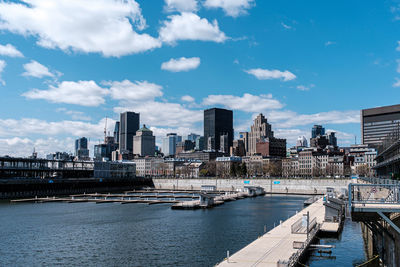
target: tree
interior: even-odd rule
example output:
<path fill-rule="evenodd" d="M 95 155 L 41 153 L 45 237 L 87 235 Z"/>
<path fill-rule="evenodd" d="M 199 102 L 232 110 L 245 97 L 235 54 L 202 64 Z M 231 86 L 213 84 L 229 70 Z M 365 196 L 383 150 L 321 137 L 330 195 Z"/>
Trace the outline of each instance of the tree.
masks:
<path fill-rule="evenodd" d="M 368 165 L 367 164 L 364 164 L 357 166 L 356 171 L 358 175 L 363 176 L 368 176 L 370 172 L 370 169 Z"/>

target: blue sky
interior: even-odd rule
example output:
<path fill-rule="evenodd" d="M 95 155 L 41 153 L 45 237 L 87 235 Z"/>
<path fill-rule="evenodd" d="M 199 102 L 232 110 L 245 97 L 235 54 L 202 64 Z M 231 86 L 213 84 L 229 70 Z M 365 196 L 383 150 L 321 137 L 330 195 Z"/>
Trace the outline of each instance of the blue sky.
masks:
<path fill-rule="evenodd" d="M 234 110 L 234 132 L 248 130 L 254 117 L 260 112 L 266 115 L 278 137 L 287 138 L 289 145 L 293 145 L 300 134 L 309 137 L 312 124 L 322 124 L 329 130 L 338 131 L 339 145 L 348 145 L 360 139 L 359 109 L 399 103 L 400 77 L 400 1 L 291 1 L 229 0 L 156 0 L 147 1 L 82 0 L 22 1 L 0 1 L 0 90 L 2 95 L 0 110 L 0 155 L 28 155 L 35 147 L 41 156 L 54 151 L 73 151 L 73 140 L 80 135 L 91 139 L 91 147 L 102 139 L 105 117 L 108 117 L 108 130 L 112 131 L 120 111 L 131 110 L 141 113 L 141 123 L 150 126 L 160 144 L 162 136 L 171 131 L 184 135 L 191 132 L 202 133 L 203 109 L 216 106 Z"/>

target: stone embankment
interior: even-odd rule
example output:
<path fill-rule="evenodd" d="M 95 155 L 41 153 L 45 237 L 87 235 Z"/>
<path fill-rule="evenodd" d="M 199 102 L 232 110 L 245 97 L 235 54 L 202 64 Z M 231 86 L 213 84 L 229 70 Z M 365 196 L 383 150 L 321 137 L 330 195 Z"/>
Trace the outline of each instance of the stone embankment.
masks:
<path fill-rule="evenodd" d="M 259 186 L 263 188 L 266 193 L 289 194 L 305 194 L 309 195 L 316 194 L 325 194 L 327 187 L 331 187 L 340 194 L 343 189 L 347 189 L 351 179 L 282 179 L 276 178 L 254 179 L 223 179 L 219 178 L 187 179 L 178 178 L 180 179 L 162 178 L 153 178 L 153 182 L 156 189 L 167 189 L 196 190 L 200 190 L 202 186 L 207 185 L 216 186 L 216 190 L 223 190 L 234 191 L 243 189 L 244 186 Z"/>

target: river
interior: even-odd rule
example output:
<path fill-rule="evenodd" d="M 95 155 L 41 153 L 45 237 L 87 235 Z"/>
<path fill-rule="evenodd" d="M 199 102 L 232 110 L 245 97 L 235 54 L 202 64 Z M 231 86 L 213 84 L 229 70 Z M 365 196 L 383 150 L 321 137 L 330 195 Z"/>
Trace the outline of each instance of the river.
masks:
<path fill-rule="evenodd" d="M 266 197 L 249 198 L 232 202 L 207 210 L 171 210 L 169 205 L 122 204 L 110 203 L 105 204 L 83 203 L 48 203 L 38 204 L 32 203 L 18 204 L 0 203 L 0 266 L 154 266 L 213 266 L 225 258 L 227 249 L 232 254 L 262 235 L 266 226 L 268 232 L 276 224 L 301 210 L 306 197 L 298 196 L 264 196 Z M 347 253 L 344 248 L 339 256 L 350 264 L 363 259 L 363 251 Z M 326 263 L 310 258 L 311 266 L 328 266 Z M 361 235 L 358 230 L 349 234 Z M 351 237 L 343 236 L 346 240 Z"/>

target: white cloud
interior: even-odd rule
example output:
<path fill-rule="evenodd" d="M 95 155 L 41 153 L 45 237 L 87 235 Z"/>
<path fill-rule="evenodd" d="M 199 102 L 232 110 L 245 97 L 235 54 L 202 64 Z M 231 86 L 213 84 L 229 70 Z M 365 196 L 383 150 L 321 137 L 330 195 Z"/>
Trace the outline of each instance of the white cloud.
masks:
<path fill-rule="evenodd" d="M 73 0 L 54 0 L 50 2 L 39 0 L 23 0 L 23 3 L 0 2 L 0 29 L 27 36 L 31 35 L 37 38 L 37 44 L 45 48 L 54 49 L 58 48 L 65 51 L 77 51 L 87 53 L 100 53 L 106 57 L 113 56 L 117 57 L 141 52 L 160 47 L 161 42 L 147 34 L 139 34 L 133 29 L 142 30 L 146 27 L 146 22 L 142 15 L 139 5 L 136 1 L 100 0 L 89 0 L 85 1 Z"/>
<path fill-rule="evenodd" d="M 55 85 L 57 86 L 49 85 L 49 90 L 44 90 L 34 89 L 23 94 L 26 97 L 30 99 L 43 99 L 55 103 L 63 103 L 80 105 L 85 106 L 98 106 L 105 103 L 104 96 L 108 94 L 108 90 L 100 87 L 93 81 L 80 81 L 76 82 L 70 81 L 64 81 Z"/>
<path fill-rule="evenodd" d="M 77 137 L 81 136 L 92 137 L 94 138 L 99 137 L 101 138 L 104 130 L 105 119 L 101 120 L 96 124 L 80 121 L 71 121 L 67 120 L 54 122 L 50 122 L 33 118 L 24 118 L 19 120 L 15 119 L 0 119 L 0 135 L 4 137 L 30 137 L 34 135 L 57 136 L 65 135 Z M 112 123 L 116 122 L 108 117 L 108 122 Z"/>
<path fill-rule="evenodd" d="M 192 96 L 186 95 L 184 96 L 182 96 L 181 99 L 182 101 L 189 102 L 194 102 L 195 100 Z"/>
<path fill-rule="evenodd" d="M 2 73 L 4 70 L 6 66 L 6 62 L 4 60 L 0 60 L 0 84 L 2 84 L 4 86 L 6 84 L 4 80 L 2 78 Z"/>
<path fill-rule="evenodd" d="M 273 122 L 277 123 L 280 128 L 291 128 L 297 126 L 302 126 L 314 124 L 339 124 L 356 123 L 360 123 L 360 114 L 358 110 L 342 111 L 333 111 L 323 112 L 311 114 L 299 114 L 295 112 L 291 111 L 280 111 L 275 110 L 267 112 L 267 117 Z"/>
<path fill-rule="evenodd" d="M 91 119 L 91 117 L 86 115 L 82 112 L 81 111 L 69 110 L 65 108 L 59 108 L 55 111 L 63 113 L 70 116 L 74 120 L 79 120 L 90 121 Z"/>
<path fill-rule="evenodd" d="M 12 45 L 11 44 L 7 44 L 5 45 L 0 45 L 0 54 L 1 56 L 18 57 L 24 57 L 23 54 Z"/>
<path fill-rule="evenodd" d="M 163 42 L 174 44 L 180 40 L 193 40 L 208 41 L 212 41 L 220 43 L 225 41 L 227 38 L 225 34 L 219 29 L 218 23 L 215 19 L 211 24 L 206 18 L 201 18 L 197 15 L 193 13 L 184 12 L 180 14 L 168 16 L 169 20 L 163 22 L 163 26 L 161 28 L 159 32 L 160 38 Z"/>
<path fill-rule="evenodd" d="M 288 81 L 296 79 L 296 75 L 286 70 L 285 71 L 275 70 L 270 70 L 266 69 L 256 68 L 257 69 L 253 69 L 245 70 L 245 72 L 254 76 L 258 79 L 260 80 L 279 79 L 283 80 L 284 81 Z"/>
<path fill-rule="evenodd" d="M 107 85 L 111 86 L 110 89 L 111 97 L 114 99 L 128 101 L 137 101 L 152 100 L 156 97 L 159 97 L 163 95 L 162 90 L 162 86 L 152 83 L 145 81 L 138 81 L 132 82 L 128 80 L 125 80 L 121 82 L 116 81 L 104 83 Z"/>
<path fill-rule="evenodd" d="M 394 82 L 392 86 L 395 87 L 400 87 L 400 79 L 399 78 L 395 78 L 396 81 Z"/>
<path fill-rule="evenodd" d="M 165 5 L 166 3 L 165 10 L 168 12 L 178 11 L 179 12 L 194 12 L 198 10 L 198 5 L 197 0 L 165 0 Z"/>
<path fill-rule="evenodd" d="M 165 127 L 190 127 L 194 125 L 194 124 L 203 120 L 203 110 L 193 110 L 186 108 L 182 105 L 177 103 L 170 103 L 154 101 L 147 101 L 145 102 L 140 102 L 134 103 L 130 105 L 129 104 L 114 108 L 114 112 L 119 113 L 126 111 L 132 110 L 140 113 L 141 119 L 140 117 L 141 122 L 146 124 L 150 126 Z"/>
<path fill-rule="evenodd" d="M 234 17 L 238 17 L 238 16 L 247 14 L 247 10 L 251 8 L 251 7 L 256 4 L 254 0 L 207 0 L 204 2 L 204 6 L 208 8 L 222 8 L 226 14 L 226 15 Z"/>
<path fill-rule="evenodd" d="M 21 75 L 25 76 L 29 76 L 39 78 L 45 77 L 46 76 L 53 77 L 54 75 L 55 74 L 51 73 L 47 67 L 34 60 L 31 60 L 30 62 L 23 65 L 23 67 L 25 70 L 25 72 Z"/>
<path fill-rule="evenodd" d="M 200 59 L 199 57 L 195 57 L 189 58 L 182 57 L 177 59 L 173 59 L 173 58 L 166 62 L 162 62 L 161 69 L 166 70 L 173 72 L 189 71 L 190 70 L 196 69 L 200 64 Z"/>
<path fill-rule="evenodd" d="M 283 27 L 288 30 L 292 29 L 292 26 L 290 26 L 286 24 L 283 22 L 281 22 L 282 27 Z"/>
<path fill-rule="evenodd" d="M 241 97 L 240 96 L 226 95 L 209 95 L 207 98 L 203 99 L 203 105 L 213 106 L 214 105 L 221 105 L 227 108 L 235 110 L 239 110 L 247 112 L 260 112 L 265 110 L 278 109 L 282 108 L 284 105 L 277 100 L 272 98 L 272 95 L 259 95 L 259 96 L 246 93 Z"/>
<path fill-rule="evenodd" d="M 331 41 L 327 41 L 326 43 L 325 41 L 325 46 L 328 46 L 336 44 L 336 42 Z"/>
<path fill-rule="evenodd" d="M 300 85 L 296 86 L 297 89 L 301 91 L 308 91 L 316 85 L 312 84 L 308 86 Z"/>

